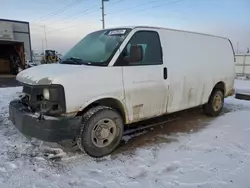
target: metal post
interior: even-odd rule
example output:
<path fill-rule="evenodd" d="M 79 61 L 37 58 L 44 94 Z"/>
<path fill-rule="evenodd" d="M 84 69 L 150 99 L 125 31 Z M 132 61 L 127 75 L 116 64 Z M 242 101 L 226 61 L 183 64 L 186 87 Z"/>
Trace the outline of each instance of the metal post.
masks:
<path fill-rule="evenodd" d="M 245 53 L 243 60 L 243 64 L 242 75 L 245 76 L 245 71 L 246 61 L 246 57 L 247 55 Z"/>
<path fill-rule="evenodd" d="M 102 28 L 105 29 L 105 14 L 106 16 L 105 11 L 105 2 L 108 2 L 110 0 L 101 0 L 101 4 L 102 16 L 102 21 L 101 19 L 102 23 Z"/>
<path fill-rule="evenodd" d="M 102 16 L 102 21 L 101 19 L 102 23 L 102 28 L 105 29 L 105 20 L 104 16 L 105 18 L 104 7 L 104 0 L 101 0 L 101 4 Z"/>
<path fill-rule="evenodd" d="M 237 42 L 237 50 L 236 51 L 238 55 L 239 53 L 239 42 Z"/>
<path fill-rule="evenodd" d="M 44 53 L 44 44 L 42 39 L 42 53 Z"/>
<path fill-rule="evenodd" d="M 46 30 L 46 26 L 44 24 L 44 31 L 45 41 L 45 45 L 47 51 L 47 37 Z"/>

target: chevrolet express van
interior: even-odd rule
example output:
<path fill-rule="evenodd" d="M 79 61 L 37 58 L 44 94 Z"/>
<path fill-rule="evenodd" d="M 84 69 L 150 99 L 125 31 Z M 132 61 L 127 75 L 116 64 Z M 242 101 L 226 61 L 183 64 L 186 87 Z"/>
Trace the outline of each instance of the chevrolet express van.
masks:
<path fill-rule="evenodd" d="M 192 32 L 162 28 L 137 26 L 107 29 L 93 32 L 86 36 L 63 56 L 59 64 L 49 64 L 32 67 L 19 73 L 16 78 L 23 86 L 23 92 L 19 99 L 11 101 L 9 107 L 10 119 L 20 132 L 31 137 L 50 142 L 59 142 L 71 139 L 76 141 L 79 148 L 91 156 L 100 157 L 110 154 L 119 144 L 123 134 L 124 127 L 132 123 L 202 105 L 206 115 L 217 116 L 221 113 L 224 102 L 224 98 L 233 94 L 234 80 L 234 52 L 230 40 L 226 38 Z"/>

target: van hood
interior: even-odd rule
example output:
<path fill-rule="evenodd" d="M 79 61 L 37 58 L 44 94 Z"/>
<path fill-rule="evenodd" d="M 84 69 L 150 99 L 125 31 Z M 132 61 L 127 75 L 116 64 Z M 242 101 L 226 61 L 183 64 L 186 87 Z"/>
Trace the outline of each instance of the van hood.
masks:
<path fill-rule="evenodd" d="M 59 64 L 46 64 L 44 65 L 39 65 L 22 71 L 16 76 L 16 80 L 17 80 L 22 83 L 32 85 L 47 85 L 52 84 L 53 79 L 60 76 L 64 76 L 68 74 L 75 74 L 80 71 L 86 71 L 88 70 L 98 68 L 96 67 L 83 65 L 79 65 Z"/>

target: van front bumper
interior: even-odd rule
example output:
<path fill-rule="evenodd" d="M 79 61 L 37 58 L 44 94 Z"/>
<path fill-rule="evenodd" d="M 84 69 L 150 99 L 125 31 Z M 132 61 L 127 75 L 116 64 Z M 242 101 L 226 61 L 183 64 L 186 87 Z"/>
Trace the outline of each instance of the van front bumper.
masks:
<path fill-rule="evenodd" d="M 81 122 L 81 117 L 57 117 L 43 116 L 40 118 L 30 111 L 28 107 L 24 106 L 19 100 L 14 100 L 10 102 L 9 109 L 9 118 L 12 122 L 22 134 L 45 141 L 50 142 L 57 142 L 69 139 L 74 139 L 79 131 Z"/>

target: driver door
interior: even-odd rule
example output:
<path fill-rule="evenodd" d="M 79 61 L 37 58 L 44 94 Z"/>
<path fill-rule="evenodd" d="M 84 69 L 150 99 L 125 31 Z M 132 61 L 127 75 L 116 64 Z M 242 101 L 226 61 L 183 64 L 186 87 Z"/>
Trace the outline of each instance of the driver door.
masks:
<path fill-rule="evenodd" d="M 135 32 L 119 57 L 114 66 L 123 66 L 123 85 L 125 93 L 125 102 L 128 109 L 128 112 L 130 123 L 150 118 L 164 114 L 166 110 L 167 88 L 164 77 L 164 70 L 161 46 L 159 35 L 157 31 L 148 30 L 144 30 Z M 140 61 L 129 61 L 129 59 L 133 59 L 135 58 L 130 56 L 135 53 L 133 51 L 133 47 L 137 46 L 141 49 L 141 53 L 142 57 Z"/>

